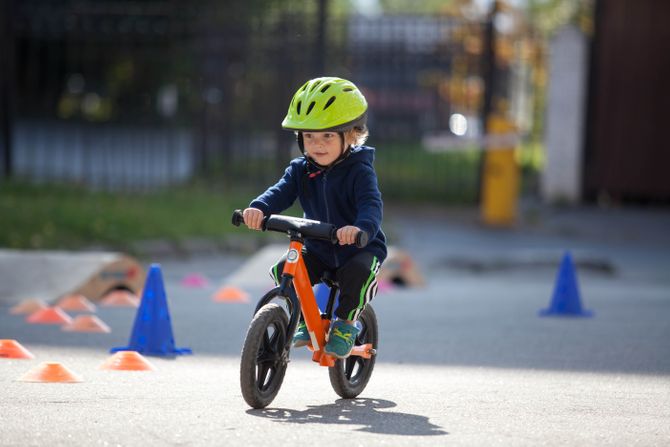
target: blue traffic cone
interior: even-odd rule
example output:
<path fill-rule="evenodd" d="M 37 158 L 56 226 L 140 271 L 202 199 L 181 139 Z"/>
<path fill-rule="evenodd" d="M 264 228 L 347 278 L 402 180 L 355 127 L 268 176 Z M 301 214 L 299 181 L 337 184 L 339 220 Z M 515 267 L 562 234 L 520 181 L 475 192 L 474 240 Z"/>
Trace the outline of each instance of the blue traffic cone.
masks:
<path fill-rule="evenodd" d="M 574 265 L 570 253 L 566 251 L 560 265 L 551 302 L 549 308 L 541 310 L 539 316 L 566 316 L 589 317 L 593 316 L 593 312 L 582 308 L 577 278 Z"/>
<path fill-rule="evenodd" d="M 319 309 L 323 312 L 325 312 L 327 305 L 330 293 L 330 289 L 327 285 L 323 283 L 319 283 L 315 288 L 315 296 Z M 335 300 L 333 309 L 337 308 L 339 301 L 339 291 Z"/>
<path fill-rule="evenodd" d="M 134 351 L 147 355 L 172 357 L 184 354 L 193 354 L 190 348 L 176 348 L 174 340 L 169 312 L 160 265 L 152 264 L 148 273 L 144 288 L 140 305 L 137 312 L 128 346 L 112 348 L 110 352 L 114 352 L 127 350 Z"/>

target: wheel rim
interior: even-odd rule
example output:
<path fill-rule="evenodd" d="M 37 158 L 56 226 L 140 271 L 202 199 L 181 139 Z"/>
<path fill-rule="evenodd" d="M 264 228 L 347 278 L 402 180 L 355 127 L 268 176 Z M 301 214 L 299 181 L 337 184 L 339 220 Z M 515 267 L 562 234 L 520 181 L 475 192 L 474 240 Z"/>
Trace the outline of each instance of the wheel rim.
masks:
<path fill-rule="evenodd" d="M 367 362 L 363 357 L 353 355 L 343 360 L 343 364 L 344 374 L 347 380 L 354 386 L 364 375 L 364 373 Z M 356 346 L 367 343 L 368 335 L 367 327 L 364 322 L 361 322 L 362 328 L 356 338 L 355 343 Z"/>
<path fill-rule="evenodd" d="M 273 385 L 274 379 L 285 363 L 283 353 L 285 341 L 284 329 L 278 323 L 273 322 L 265 330 L 258 352 L 256 363 L 256 385 L 259 390 L 263 392 L 270 390 Z"/>

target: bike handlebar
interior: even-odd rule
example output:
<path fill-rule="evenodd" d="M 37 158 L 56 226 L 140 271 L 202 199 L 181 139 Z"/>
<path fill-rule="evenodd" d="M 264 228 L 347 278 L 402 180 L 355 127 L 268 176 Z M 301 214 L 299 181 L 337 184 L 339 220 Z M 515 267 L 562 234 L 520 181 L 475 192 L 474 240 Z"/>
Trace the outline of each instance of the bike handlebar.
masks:
<path fill-rule="evenodd" d="M 276 214 L 264 217 L 261 227 L 262 231 L 273 231 L 287 233 L 290 231 L 296 231 L 306 238 L 324 240 L 335 244 L 339 242 L 336 234 L 337 228 L 332 224 L 306 219 Z M 358 248 L 362 248 L 366 246 L 368 242 L 368 234 L 362 230 L 357 233 L 355 240 L 355 244 Z M 244 221 L 243 213 L 240 209 L 233 211 L 232 220 L 232 224 L 239 227 Z"/>

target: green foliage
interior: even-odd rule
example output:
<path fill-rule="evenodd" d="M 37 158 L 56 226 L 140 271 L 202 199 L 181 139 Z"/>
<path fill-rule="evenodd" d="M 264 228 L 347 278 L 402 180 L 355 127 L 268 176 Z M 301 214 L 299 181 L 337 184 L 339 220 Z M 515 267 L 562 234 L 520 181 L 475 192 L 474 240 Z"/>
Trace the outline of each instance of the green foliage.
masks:
<path fill-rule="evenodd" d="M 526 10 L 529 20 L 535 28 L 545 35 L 549 35 L 562 26 L 569 23 L 575 24 L 588 34 L 592 32 L 593 24 L 593 12 L 595 0 L 527 0 Z"/>
<path fill-rule="evenodd" d="M 226 182 L 226 186 L 188 186 L 157 192 L 139 194 L 95 192 L 71 185 L 34 185 L 12 182 L 0 183 L 0 247 L 23 249 L 72 249 L 95 247 L 134 252 L 137 242 L 147 240 L 166 240 L 177 244 L 190 238 L 223 239 L 232 232 L 244 237 L 259 236 L 242 229 L 237 229 L 230 225 L 231 210 L 241 208 L 279 177 L 280 170 L 270 181 L 252 189 L 243 189 L 239 185 L 246 184 L 241 177 L 238 182 Z M 441 204 L 471 204 L 475 201 L 479 154 L 476 150 L 445 153 L 430 153 L 418 143 L 383 144 L 377 152 L 376 168 L 385 202 L 429 202 Z M 286 212 L 293 215 L 301 215 L 297 205 Z M 250 165 L 238 170 L 248 175 Z"/>
<path fill-rule="evenodd" d="M 2 183 L 0 190 L 0 246 L 12 248 L 52 248 L 69 249 L 94 246 L 132 251 L 134 242 L 144 240 L 168 240 L 176 242 L 192 237 L 222 238 L 225 234 L 237 230 L 229 224 L 232 209 L 246 206 L 248 198 L 240 198 L 199 188 L 187 188 L 147 194 L 113 194 L 87 191 L 77 187 L 50 185 L 33 186 L 13 183 Z"/>
<path fill-rule="evenodd" d="M 394 14 L 434 14 L 446 9 L 449 6 L 455 2 L 452 0 L 423 0 L 419 2 L 415 1 L 401 0 L 380 0 L 380 5 L 385 13 Z"/>
<path fill-rule="evenodd" d="M 472 204 L 476 198 L 480 153 L 476 148 L 451 152 L 432 153 L 427 151 L 420 143 L 406 143 L 382 144 L 376 152 L 375 165 L 384 199 L 388 201 L 411 202 L 433 202 L 441 204 Z"/>

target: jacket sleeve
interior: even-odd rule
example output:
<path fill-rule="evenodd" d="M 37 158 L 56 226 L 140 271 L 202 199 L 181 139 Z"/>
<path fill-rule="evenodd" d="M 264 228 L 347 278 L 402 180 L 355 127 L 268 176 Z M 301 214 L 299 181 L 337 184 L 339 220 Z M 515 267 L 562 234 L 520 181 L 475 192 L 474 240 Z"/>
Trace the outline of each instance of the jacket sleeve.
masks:
<path fill-rule="evenodd" d="M 293 165 L 289 165 L 286 170 L 282 178 L 274 185 L 270 187 L 262 194 L 250 203 L 250 207 L 261 209 L 266 216 L 270 214 L 276 214 L 280 213 L 291 206 L 295 202 L 298 193 L 297 190 L 296 173 Z"/>
<path fill-rule="evenodd" d="M 377 177 L 373 167 L 369 165 L 365 165 L 363 169 L 357 175 L 354 182 L 357 210 L 357 216 L 354 225 L 367 233 L 370 239 L 374 238 L 380 229 L 381 225 L 383 210 L 383 204 L 381 194 L 378 185 Z"/>

